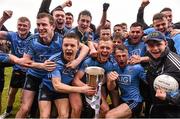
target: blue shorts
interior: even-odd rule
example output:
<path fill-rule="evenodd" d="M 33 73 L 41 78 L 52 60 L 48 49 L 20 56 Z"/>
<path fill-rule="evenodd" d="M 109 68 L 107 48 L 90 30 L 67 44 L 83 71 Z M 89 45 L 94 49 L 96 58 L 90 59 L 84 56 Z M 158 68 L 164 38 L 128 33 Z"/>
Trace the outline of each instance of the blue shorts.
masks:
<path fill-rule="evenodd" d="M 12 73 L 11 82 L 10 83 L 10 87 L 15 88 L 23 88 L 26 77 L 26 73 L 19 70 L 14 70 Z"/>
<path fill-rule="evenodd" d="M 143 103 L 141 102 L 136 102 L 132 100 L 126 101 L 121 101 L 123 100 L 119 101 L 122 103 L 126 103 L 128 105 L 132 112 L 132 117 L 139 117 L 140 114 L 142 110 L 142 107 Z"/>
<path fill-rule="evenodd" d="M 46 100 L 47 101 L 51 101 L 59 99 L 69 98 L 69 94 L 67 93 L 63 93 L 50 90 L 48 87 L 42 84 L 42 86 L 39 91 L 38 99 L 39 101 Z"/>
<path fill-rule="evenodd" d="M 39 87 L 42 81 L 42 79 L 36 77 L 29 74 L 25 76 L 27 77 L 26 78 L 23 89 L 32 91 L 37 92 L 39 91 Z"/>

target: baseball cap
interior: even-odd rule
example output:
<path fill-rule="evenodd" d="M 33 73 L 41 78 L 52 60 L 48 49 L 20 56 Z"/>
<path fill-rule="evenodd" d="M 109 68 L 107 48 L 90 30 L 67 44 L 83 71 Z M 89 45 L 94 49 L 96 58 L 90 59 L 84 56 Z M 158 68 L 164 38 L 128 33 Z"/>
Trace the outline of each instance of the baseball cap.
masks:
<path fill-rule="evenodd" d="M 166 40 L 166 38 L 164 34 L 158 31 L 155 31 L 151 33 L 147 35 L 147 36 L 144 40 L 145 44 L 146 43 L 149 41 L 159 41 L 159 42 L 163 40 Z"/>

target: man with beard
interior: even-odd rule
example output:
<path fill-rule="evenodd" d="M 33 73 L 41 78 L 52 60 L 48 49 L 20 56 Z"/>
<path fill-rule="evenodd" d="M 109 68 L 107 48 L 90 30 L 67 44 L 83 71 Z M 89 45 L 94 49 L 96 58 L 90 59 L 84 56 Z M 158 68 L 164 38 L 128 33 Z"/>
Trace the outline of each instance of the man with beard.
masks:
<path fill-rule="evenodd" d="M 86 85 L 85 72 L 85 68 L 91 66 L 97 66 L 103 68 L 105 71 L 105 75 L 109 72 L 115 69 L 114 68 L 113 62 L 111 62 L 109 58 L 110 58 L 110 54 L 112 53 L 113 48 L 113 44 L 111 40 L 106 40 L 100 39 L 99 43 L 98 41 L 97 54 L 98 54 L 96 58 L 90 57 L 87 58 L 82 64 L 80 68 L 76 74 L 74 80 L 73 79 L 73 84 L 80 87 Z M 83 98 L 81 102 L 81 98 L 79 94 L 73 95 L 76 96 L 74 100 L 71 100 L 75 103 L 77 103 L 73 105 L 77 107 L 75 109 L 79 111 L 79 115 L 81 114 L 81 110 L 86 111 L 87 106 L 89 106 L 85 100 L 85 98 L 86 97 L 82 96 Z M 102 98 L 101 109 L 102 115 L 106 115 L 105 114 L 109 109 L 109 108 L 105 99 L 103 98 L 105 97 L 102 93 Z M 92 112 L 92 110 L 88 110 L 88 112 L 83 112 L 87 114 L 86 115 L 82 115 L 82 117 L 87 118 L 92 118 L 94 116 Z M 83 107 L 82 105 L 83 102 Z"/>
<path fill-rule="evenodd" d="M 143 28 L 141 24 L 136 22 L 134 23 L 130 26 L 129 36 L 128 38 L 124 43 L 124 45 L 128 48 L 129 58 L 130 58 L 129 63 L 131 64 L 135 64 L 143 62 L 147 62 L 149 59 L 146 55 L 145 57 L 146 48 L 145 44 L 142 39 L 143 33 Z"/>
<path fill-rule="evenodd" d="M 23 57 L 23 53 L 24 54 L 29 43 L 28 37 L 31 36 L 30 29 L 31 26 L 30 21 L 27 17 L 20 17 L 17 22 L 17 32 L 14 32 L 0 31 L 0 39 L 4 39 L 8 40 L 11 44 L 11 50 L 12 54 L 20 58 Z M 1 118 L 4 118 L 8 116 L 12 113 L 13 105 L 15 98 L 15 96 L 19 88 L 22 88 L 24 84 L 26 75 L 26 68 L 23 67 L 16 64 L 13 67 L 12 77 L 11 79 L 9 92 L 8 97 L 8 102 L 6 110 L 1 116 Z"/>
<path fill-rule="evenodd" d="M 149 113 L 150 118 L 180 118 L 180 93 L 179 88 L 177 91 L 173 91 L 167 92 L 163 89 L 162 88 L 158 88 L 155 90 L 153 86 L 153 83 L 156 77 L 162 74 L 170 75 L 176 79 L 179 85 L 180 85 L 180 56 L 176 54 L 169 50 L 168 45 L 168 43 L 164 34 L 158 31 L 150 33 L 145 40 L 145 43 L 147 43 L 148 56 L 149 56 L 151 60 L 150 60 L 147 71 L 147 78 L 148 84 L 149 86 L 147 87 L 148 91 L 147 93 L 148 97 L 147 98 L 151 106 Z"/>
<path fill-rule="evenodd" d="M 164 33 L 168 42 L 168 45 L 171 51 L 176 52 L 178 54 L 180 54 L 180 45 L 179 45 L 180 43 L 179 38 L 180 40 L 180 35 L 179 33 L 174 35 L 175 36 L 171 36 L 171 32 L 168 30 L 169 26 L 168 25 L 168 21 L 165 15 L 161 13 L 158 13 L 154 15 L 153 18 L 153 25 L 156 31 L 159 31 L 163 33 L 163 35 Z"/>
<path fill-rule="evenodd" d="M 62 46 L 62 53 L 59 53 L 54 55 L 49 58 L 50 61 L 56 62 L 57 65 L 55 70 L 49 73 L 47 77 L 43 78 L 43 84 L 40 89 L 39 99 L 40 117 L 41 118 L 48 118 L 50 117 L 51 107 L 51 101 L 54 101 L 55 104 L 58 112 L 58 118 L 68 118 L 69 116 L 70 105 L 69 104 L 68 93 L 74 92 L 79 93 L 88 93 L 95 92 L 95 90 L 91 90 L 91 87 L 85 85 L 81 87 L 73 86 L 71 86 L 71 83 L 74 77 L 74 76 L 78 69 L 78 67 L 75 69 L 71 69 L 66 67 L 66 65 L 69 61 L 70 62 L 76 58 L 78 54 L 79 46 L 79 40 L 78 36 L 74 33 L 69 33 L 64 36 Z"/>
<path fill-rule="evenodd" d="M 107 81 L 107 85 L 109 90 L 113 90 L 116 86 L 117 85 L 121 92 L 120 101 L 120 105 L 115 108 L 114 108 L 111 110 L 106 114 L 106 118 L 123 118 L 138 117 L 142 109 L 142 104 L 143 100 L 141 95 L 140 93 L 139 84 L 140 80 L 145 80 L 146 78 L 145 71 L 144 73 L 144 68 L 140 65 L 139 64 L 133 65 L 129 65 L 128 62 L 128 51 L 126 47 L 124 46 L 117 46 L 114 51 L 114 56 L 116 60 L 118 65 L 115 67 L 117 67 L 116 71 L 111 72 L 108 74 Z"/>

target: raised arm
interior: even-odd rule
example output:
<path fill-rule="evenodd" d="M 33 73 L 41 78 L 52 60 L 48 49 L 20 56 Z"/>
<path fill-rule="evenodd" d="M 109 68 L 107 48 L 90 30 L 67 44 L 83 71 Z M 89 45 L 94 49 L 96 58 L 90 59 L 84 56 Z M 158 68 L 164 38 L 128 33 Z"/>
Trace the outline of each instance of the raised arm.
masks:
<path fill-rule="evenodd" d="M 0 29 L 2 29 L 2 27 L 5 22 L 6 21 L 10 18 L 12 17 L 13 12 L 10 10 L 5 10 L 3 13 L 3 15 L 0 19 Z"/>
<path fill-rule="evenodd" d="M 49 6 L 50 8 L 51 0 L 43 0 L 39 9 L 38 14 L 41 13 L 45 12 L 46 13 L 50 13 Z"/>
<path fill-rule="evenodd" d="M 144 10 L 146 6 L 150 3 L 149 0 L 143 0 L 139 9 L 138 8 L 137 18 L 137 22 L 141 23 L 143 25 L 143 29 L 146 29 L 150 27 L 145 23 L 144 18 Z"/>
<path fill-rule="evenodd" d="M 100 33 L 100 29 L 106 24 L 107 16 L 107 11 L 109 7 L 109 4 L 108 3 L 104 3 L 103 6 L 103 12 L 99 26 L 97 28 L 96 33 L 99 34 Z"/>

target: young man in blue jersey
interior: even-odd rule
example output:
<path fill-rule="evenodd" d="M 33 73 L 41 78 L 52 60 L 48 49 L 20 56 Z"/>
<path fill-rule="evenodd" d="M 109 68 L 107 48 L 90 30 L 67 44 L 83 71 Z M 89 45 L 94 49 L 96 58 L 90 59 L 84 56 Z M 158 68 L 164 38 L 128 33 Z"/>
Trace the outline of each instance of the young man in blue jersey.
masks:
<path fill-rule="evenodd" d="M 26 17 L 20 17 L 17 22 L 17 32 L 14 32 L 0 31 L 0 39 L 4 39 L 9 41 L 11 44 L 11 50 L 12 54 L 20 58 L 23 57 L 25 50 L 28 45 L 29 40 L 27 38 L 31 35 L 30 30 L 31 25 L 30 20 Z M 18 88 L 22 88 L 24 84 L 25 80 L 26 68 L 23 67 L 16 64 L 13 67 L 12 77 L 11 79 L 9 92 L 8 99 L 8 103 L 7 108 L 4 114 L 1 115 L 2 118 L 4 118 L 9 115 L 12 111 L 13 105 L 15 98 L 15 96 L 18 90 Z"/>
<path fill-rule="evenodd" d="M 166 38 L 168 42 L 168 45 L 171 51 L 176 52 L 178 54 L 180 54 L 180 48 L 179 43 L 180 45 L 179 37 L 180 39 L 180 35 L 179 33 L 175 34 L 172 36 L 171 37 L 171 33 L 173 30 L 173 28 L 171 32 L 169 29 L 168 22 L 168 21 L 166 17 L 167 16 L 162 13 L 158 13 L 154 15 L 153 18 L 153 25 L 156 31 L 159 31 L 165 34 Z"/>
<path fill-rule="evenodd" d="M 48 118 L 50 117 L 51 107 L 51 101 L 54 101 L 55 104 L 57 109 L 58 114 L 58 118 L 68 118 L 69 116 L 70 108 L 69 101 L 69 97 L 68 93 L 76 92 L 77 93 L 90 93 L 94 91 L 95 93 L 95 90 L 92 90 L 91 87 L 90 87 L 86 85 L 82 87 L 72 86 L 71 87 L 71 82 L 73 81 L 75 73 L 77 72 L 78 68 L 73 69 L 66 67 L 67 64 L 73 60 L 78 56 L 79 46 L 79 37 L 74 33 L 68 33 L 64 36 L 62 46 L 62 52 L 60 53 L 58 53 L 50 57 L 49 60 L 56 62 L 57 65 L 55 70 L 51 72 L 44 78 L 43 79 L 43 84 L 40 89 L 39 98 L 40 118 Z"/>
<path fill-rule="evenodd" d="M 65 25 L 66 20 L 65 11 L 62 9 L 66 7 L 71 7 L 72 5 L 72 1 L 70 0 L 65 1 L 62 5 L 60 5 L 55 8 L 50 12 L 49 9 L 50 5 L 52 0 L 43 0 L 39 9 L 38 15 L 40 13 L 46 12 L 44 13 L 52 13 L 50 14 L 54 17 L 56 26 L 55 31 L 62 35 L 62 36 L 66 34 L 70 29 L 68 29 Z"/>
<path fill-rule="evenodd" d="M 26 80 L 23 91 L 21 108 L 20 109 L 16 115 L 17 119 L 19 116 L 19 118 L 26 117 L 32 104 L 33 99 L 35 94 L 38 92 L 39 88 L 39 86 L 43 77 L 47 75 L 48 71 L 50 71 L 54 70 L 56 66 L 55 62 L 50 61 L 48 60 L 50 56 L 54 55 L 53 54 L 61 52 L 62 46 L 62 35 L 61 37 L 58 33 L 54 32 L 55 26 L 55 21 L 53 17 L 49 14 L 45 13 L 39 13 L 37 17 L 37 27 L 39 34 L 36 34 L 29 38 L 31 41 L 28 48 L 27 52 L 24 56 L 24 58 L 31 59 L 34 61 L 31 66 L 32 67 L 28 69 L 27 73 Z M 76 58 L 76 65 L 78 65 L 78 62 L 82 62 L 81 61 L 84 57 L 80 54 L 78 58 Z M 74 59 L 73 63 L 75 61 Z"/>
<path fill-rule="evenodd" d="M 119 46 L 115 48 L 114 53 L 115 58 L 117 62 L 117 69 L 114 71 L 109 73 L 107 79 L 107 85 L 109 90 L 113 90 L 116 86 L 117 85 L 121 92 L 120 101 L 120 105 L 115 108 L 114 108 L 111 110 L 106 114 L 106 118 L 123 118 L 138 117 L 142 109 L 142 97 L 140 93 L 139 84 L 139 80 L 145 80 L 146 76 L 144 70 L 144 68 L 140 65 L 139 64 L 135 65 L 129 65 L 128 62 L 128 51 L 126 47 L 124 46 Z"/>
<path fill-rule="evenodd" d="M 65 11 L 62 9 L 65 7 L 71 7 L 72 5 L 72 1 L 70 0 L 65 1 L 62 5 L 60 5 L 55 8 L 50 12 L 49 9 L 51 2 L 51 0 L 43 0 L 42 2 L 38 13 L 43 13 L 43 12 L 47 13 L 51 13 L 51 14 L 55 20 L 55 32 L 57 32 L 63 36 L 64 35 L 70 30 L 65 27 L 66 18 L 65 15 Z M 89 48 L 83 44 L 81 42 L 80 44 L 81 49 L 80 54 L 80 56 L 75 60 L 68 64 L 68 67 L 71 68 L 75 68 L 77 64 L 79 64 L 81 62 L 82 58 L 83 58 L 88 54 Z"/>
<path fill-rule="evenodd" d="M 146 56 L 145 57 L 146 48 L 145 44 L 142 39 L 143 35 L 143 28 L 141 24 L 137 22 L 134 22 L 130 27 L 129 35 L 128 39 L 124 42 L 124 44 L 128 49 L 129 56 L 130 58 L 129 63 L 131 64 L 135 64 L 145 62 L 146 62 L 150 59 Z"/>
<path fill-rule="evenodd" d="M 90 57 L 85 60 L 82 64 L 80 68 L 76 74 L 74 80 L 73 79 L 73 84 L 77 86 L 82 86 L 86 85 L 86 79 L 84 79 L 85 73 L 85 68 L 91 66 L 97 66 L 103 68 L 105 70 L 105 74 L 115 69 L 114 68 L 113 62 L 111 62 L 109 58 L 111 53 L 112 53 L 113 48 L 113 44 L 110 38 L 105 40 L 103 39 L 99 39 L 101 40 L 98 42 L 97 53 L 98 51 L 97 56 L 96 58 Z M 81 111 L 82 109 L 85 110 L 86 110 L 87 107 L 85 106 L 88 106 L 85 100 L 81 100 L 81 99 L 80 95 L 77 94 L 73 96 L 74 98 L 74 100 L 71 100 L 71 105 L 73 105 L 75 110 L 71 110 L 77 113 L 77 111 L 80 117 Z M 105 99 L 106 98 L 106 94 L 105 96 L 103 92 L 102 97 L 101 111 L 103 115 L 109 110 L 109 108 Z M 83 118 L 87 117 L 85 118 L 90 117 L 88 118 L 93 117 L 93 116 L 91 111 L 86 112 L 86 115 L 82 115 Z M 84 104 L 83 107 L 82 107 L 82 103 Z M 76 104 L 73 104 L 74 103 Z"/>
<path fill-rule="evenodd" d="M 136 22 L 134 23 L 132 23 L 130 27 L 129 35 L 128 39 L 124 42 L 124 45 L 128 48 L 129 56 L 130 57 L 134 55 L 144 56 L 144 55 L 146 51 L 146 47 L 142 39 L 143 33 L 143 29 L 142 25 Z"/>
<path fill-rule="evenodd" d="M 90 50 L 89 53 L 91 55 L 95 53 L 96 53 L 96 51 L 95 47 L 93 43 L 94 37 L 94 33 L 92 29 L 91 30 L 90 25 L 92 20 L 92 16 L 90 12 L 91 11 L 85 10 L 84 10 L 80 12 L 78 16 L 78 21 L 77 19 L 78 26 L 77 26 L 69 31 L 69 32 L 73 32 L 77 34 L 80 38 L 80 42 L 88 46 Z"/>

